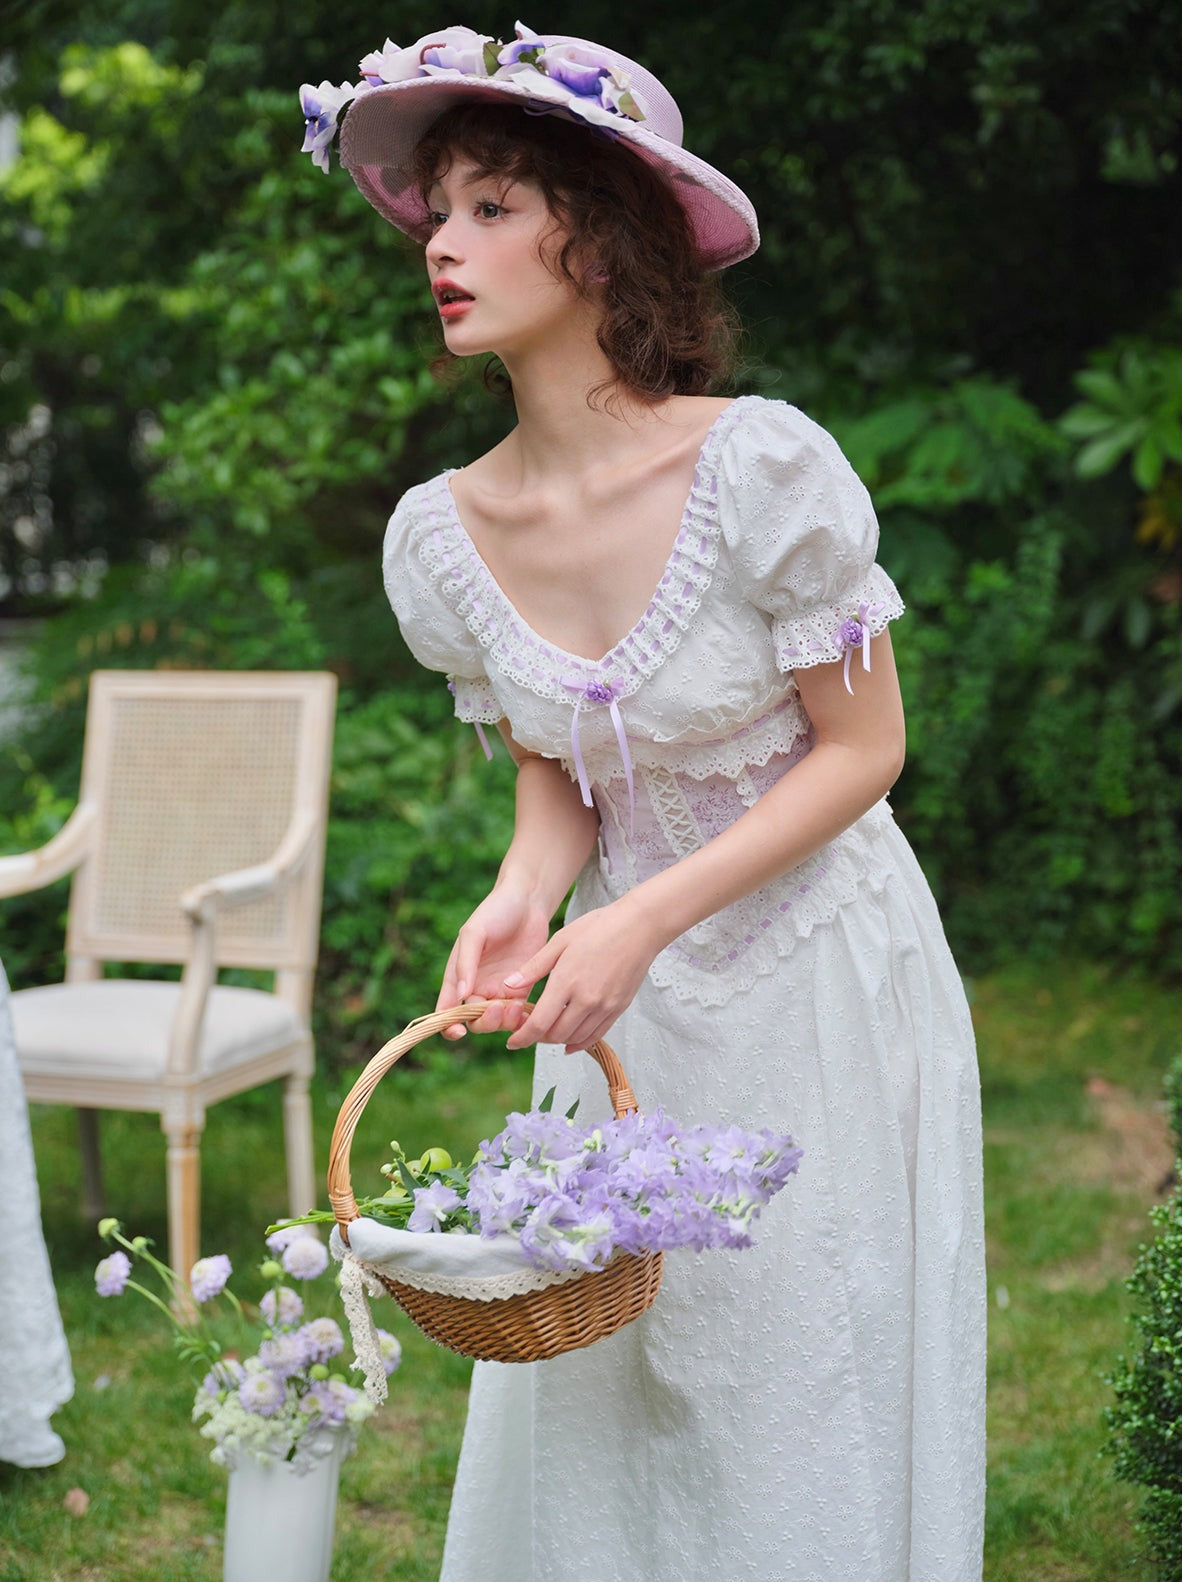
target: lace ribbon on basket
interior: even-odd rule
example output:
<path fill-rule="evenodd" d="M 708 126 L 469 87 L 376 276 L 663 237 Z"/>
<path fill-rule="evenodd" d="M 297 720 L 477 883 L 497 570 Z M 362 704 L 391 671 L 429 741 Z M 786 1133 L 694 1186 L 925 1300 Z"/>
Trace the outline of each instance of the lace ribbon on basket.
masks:
<path fill-rule="evenodd" d="M 377 1297 L 384 1293 L 381 1285 L 353 1254 L 346 1251 L 341 1259 L 340 1290 L 356 1358 L 363 1371 L 366 1397 L 376 1405 L 384 1404 L 388 1393 L 387 1377 L 376 1330 L 366 1295 Z"/>

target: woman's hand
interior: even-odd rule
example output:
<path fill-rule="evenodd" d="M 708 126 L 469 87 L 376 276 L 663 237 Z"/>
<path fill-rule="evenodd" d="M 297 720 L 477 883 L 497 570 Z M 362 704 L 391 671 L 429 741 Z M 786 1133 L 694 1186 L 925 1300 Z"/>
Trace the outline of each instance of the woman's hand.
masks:
<path fill-rule="evenodd" d="M 529 985 L 507 988 L 505 977 L 533 957 L 547 941 L 550 921 L 543 907 L 508 887 L 496 887 L 480 904 L 460 930 L 449 957 L 436 1007 L 442 1009 L 473 997 L 522 1001 L 522 1008 L 496 1006 L 471 1025 L 474 1031 L 487 1032 L 518 1028 L 525 1014 L 524 1004 Z M 457 1023 L 445 1030 L 443 1037 L 458 1039 L 464 1035 L 465 1025 Z"/>
<path fill-rule="evenodd" d="M 511 1049 L 537 1042 L 563 1043 L 568 1052 L 583 1049 L 603 1037 L 633 999 L 657 953 L 667 941 L 659 937 L 641 909 L 626 896 L 565 926 L 505 979 L 501 993 L 526 994 L 540 978 L 549 975 L 544 990 L 507 1043 Z"/>

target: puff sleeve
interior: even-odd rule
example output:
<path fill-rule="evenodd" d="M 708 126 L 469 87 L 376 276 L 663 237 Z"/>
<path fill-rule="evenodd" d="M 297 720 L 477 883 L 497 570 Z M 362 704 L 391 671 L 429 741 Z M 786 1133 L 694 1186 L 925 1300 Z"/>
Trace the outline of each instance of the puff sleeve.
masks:
<path fill-rule="evenodd" d="M 876 636 L 905 609 L 889 576 L 875 563 L 879 527 L 867 492 L 831 435 L 796 409 L 782 402 L 760 401 L 732 433 L 720 459 L 718 482 L 721 527 L 739 586 L 748 601 L 769 617 L 777 664 L 785 672 L 842 660 L 859 642 L 864 631 Z"/>
<path fill-rule="evenodd" d="M 488 680 L 481 643 L 446 597 L 440 585 L 441 568 L 431 548 L 439 525 L 434 518 L 440 507 L 441 479 L 410 489 L 399 502 L 387 525 L 383 549 L 383 577 L 385 589 L 407 647 L 422 666 L 446 674 L 455 698 L 456 717 L 469 724 L 496 723 L 505 714 Z"/>

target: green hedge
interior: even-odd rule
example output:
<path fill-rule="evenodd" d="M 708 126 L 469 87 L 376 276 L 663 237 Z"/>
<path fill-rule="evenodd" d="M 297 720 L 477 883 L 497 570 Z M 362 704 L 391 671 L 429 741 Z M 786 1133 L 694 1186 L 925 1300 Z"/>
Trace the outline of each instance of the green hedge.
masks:
<path fill-rule="evenodd" d="M 1144 1488 L 1140 1523 L 1149 1557 L 1158 1565 L 1161 1582 L 1182 1582 L 1182 1191 L 1176 1187 L 1169 1201 L 1150 1210 L 1157 1236 L 1141 1251 L 1128 1287 L 1137 1303 L 1131 1320 L 1137 1336 L 1137 1348 L 1131 1357 L 1122 1357 L 1111 1380 L 1117 1404 L 1108 1410 L 1109 1444 L 1119 1476 Z M 1178 1148 L 1182 1154 L 1182 1059 L 1176 1059 L 1165 1081 Z"/>

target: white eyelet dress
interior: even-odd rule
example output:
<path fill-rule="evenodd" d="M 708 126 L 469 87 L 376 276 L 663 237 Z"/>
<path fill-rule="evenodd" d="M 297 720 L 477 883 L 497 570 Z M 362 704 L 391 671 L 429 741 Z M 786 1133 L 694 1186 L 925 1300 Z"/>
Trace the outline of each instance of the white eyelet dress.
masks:
<path fill-rule="evenodd" d="M 652 1311 L 605 1341 L 544 1364 L 476 1364 L 445 1552 L 445 1582 L 980 1582 L 983 1519 L 985 1316 L 978 1081 L 970 1016 L 932 897 L 885 800 L 802 866 L 690 930 L 658 957 L 635 1000 L 610 1033 L 644 1109 L 660 1107 L 684 1124 L 707 1120 L 790 1131 L 805 1151 L 799 1174 L 763 1214 L 750 1251 L 667 1254 L 664 1285 Z M 875 559 L 877 526 L 867 494 L 830 436 L 791 406 L 746 396 L 728 406 L 706 437 L 673 552 L 640 623 L 598 663 L 564 652 L 529 629 L 502 593 L 458 520 L 446 473 L 408 492 L 390 522 L 385 553 L 386 586 L 408 644 L 422 663 L 451 677 L 460 720 L 488 724 L 505 717 L 522 746 L 559 759 L 589 786 L 602 821 L 599 849 L 578 880 L 571 914 L 603 905 L 722 831 L 811 749 L 813 734 L 792 673 L 846 658 L 855 689 L 862 662 L 849 622 L 878 634 L 904 607 Z M 584 1117 L 607 1111 L 602 1079 L 586 1057 L 539 1048 L 535 1097 L 555 1082 L 561 1109 L 580 1097 Z"/>

